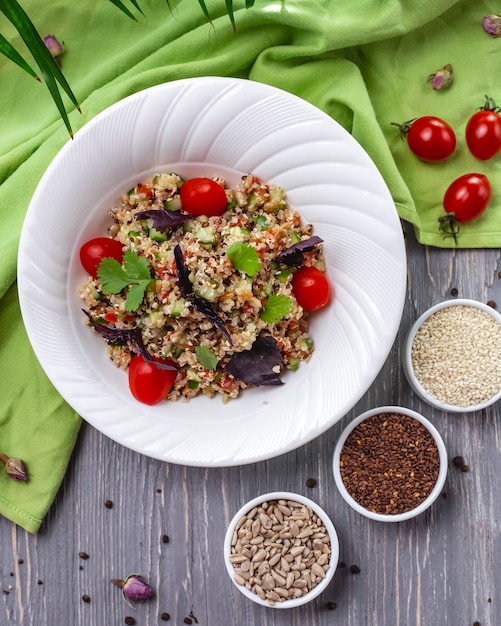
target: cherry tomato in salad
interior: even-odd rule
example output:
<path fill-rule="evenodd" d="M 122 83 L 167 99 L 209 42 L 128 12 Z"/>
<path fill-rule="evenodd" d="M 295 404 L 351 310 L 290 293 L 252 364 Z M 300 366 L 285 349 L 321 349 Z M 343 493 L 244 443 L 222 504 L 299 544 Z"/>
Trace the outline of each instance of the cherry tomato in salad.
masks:
<path fill-rule="evenodd" d="M 168 370 L 160 368 L 153 363 L 145 361 L 142 355 L 135 355 L 132 359 L 129 365 L 128 376 L 129 387 L 132 394 L 136 400 L 148 405 L 153 405 L 157 404 L 165 399 L 173 386 L 177 375 L 177 369 Z M 163 363 L 175 367 L 175 363 L 169 359 L 165 360 L 155 358 L 154 360 L 159 363 Z"/>
<path fill-rule="evenodd" d="M 115 259 L 121 264 L 123 260 L 123 248 L 121 243 L 117 240 L 104 237 L 99 237 L 90 240 L 83 244 L 80 250 L 80 260 L 83 267 L 93 278 L 97 278 L 97 269 L 102 259 L 110 257 Z"/>
<path fill-rule="evenodd" d="M 498 154 L 501 149 L 501 117 L 493 100 L 486 96 L 486 101 L 484 106 L 470 117 L 465 130 L 466 142 L 471 153 L 477 158 L 481 160 L 487 160 Z"/>
<path fill-rule="evenodd" d="M 180 196 L 183 209 L 187 212 L 199 216 L 201 215 L 210 217 L 211 216 L 222 215 L 226 210 L 228 202 L 225 191 L 221 185 L 209 178 L 193 178 L 185 181 L 180 188 Z"/>
<path fill-rule="evenodd" d="M 295 272 L 292 279 L 292 285 L 294 296 L 301 307 L 306 311 L 313 311 L 321 308 L 326 305 L 330 297 L 330 286 L 324 273 L 317 268 L 312 266 L 306 266 Z"/>
<path fill-rule="evenodd" d="M 456 137 L 454 132 L 450 125 L 440 118 L 432 116 L 423 116 L 402 124 L 393 124 L 399 127 L 402 137 L 406 137 L 410 149 L 419 159 L 429 162 L 436 162 L 444 160 L 452 155 L 456 146 Z"/>
<path fill-rule="evenodd" d="M 488 206 L 492 193 L 491 185 L 488 179 L 485 175 L 477 173 L 470 173 L 462 176 L 453 181 L 447 189 L 444 196 L 443 205 L 446 213 L 453 214 L 456 222 L 468 222 L 476 218 L 482 214 Z"/>

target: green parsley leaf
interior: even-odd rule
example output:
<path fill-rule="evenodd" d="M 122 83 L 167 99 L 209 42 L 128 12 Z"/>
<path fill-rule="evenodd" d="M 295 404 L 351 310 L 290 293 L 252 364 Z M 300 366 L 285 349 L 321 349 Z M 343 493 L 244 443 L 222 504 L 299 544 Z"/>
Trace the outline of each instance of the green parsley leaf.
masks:
<path fill-rule="evenodd" d="M 101 284 L 103 293 L 108 294 L 118 294 L 127 287 L 126 310 L 131 311 L 137 310 L 141 304 L 144 297 L 144 293 L 151 280 L 150 269 L 147 259 L 139 256 L 135 251 L 127 250 L 124 255 L 124 259 L 122 265 L 113 258 L 103 258 L 99 264 L 97 272 L 99 280 Z"/>
<path fill-rule="evenodd" d="M 256 226 L 261 230 L 265 230 L 269 227 L 269 222 L 266 216 L 264 215 L 259 215 L 256 220 Z"/>
<path fill-rule="evenodd" d="M 290 310 L 292 303 L 290 298 L 285 295 L 280 294 L 276 295 L 271 295 L 265 303 L 259 314 L 262 320 L 268 323 L 275 323 L 286 317 Z"/>
<path fill-rule="evenodd" d="M 235 269 L 239 270 L 250 276 L 256 275 L 261 270 L 261 264 L 258 253 L 253 246 L 245 242 L 236 242 L 228 248 L 227 255 Z"/>
<path fill-rule="evenodd" d="M 216 355 L 206 346 L 202 345 L 197 346 L 195 350 L 197 358 L 202 367 L 207 370 L 212 370 L 216 369 L 218 362 Z"/>

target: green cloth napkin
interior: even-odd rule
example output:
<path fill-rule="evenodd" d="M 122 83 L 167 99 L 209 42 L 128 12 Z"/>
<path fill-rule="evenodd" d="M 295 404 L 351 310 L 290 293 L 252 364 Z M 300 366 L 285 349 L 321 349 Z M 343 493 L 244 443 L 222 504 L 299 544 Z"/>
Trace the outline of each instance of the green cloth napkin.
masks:
<path fill-rule="evenodd" d="M 230 26 L 224 0 L 206 0 L 213 24 L 208 23 L 196 0 L 171 1 L 172 13 L 164 0 L 140 0 L 146 17 L 131 21 L 107 0 L 53 1 L 20 0 L 42 35 L 53 34 L 66 45 L 61 66 L 81 105 L 82 114 L 72 110 L 70 117 L 75 132 L 109 105 L 137 91 L 169 80 L 206 75 L 236 76 L 271 84 L 305 98 L 341 123 L 362 144 L 378 166 L 389 187 L 400 216 L 413 224 L 422 243 L 445 247 L 457 244 L 437 231 L 444 189 L 456 177 L 471 170 L 487 173 L 495 190 L 492 205 L 482 218 L 462 229 L 457 245 L 468 247 L 498 247 L 501 243 L 498 206 L 501 183 L 501 157 L 485 163 L 471 158 L 464 145 L 464 128 L 469 115 L 483 103 L 484 93 L 501 100 L 497 77 L 501 40 L 491 38 L 480 28 L 483 15 L 497 12 L 497 3 L 444 0 L 256 0 L 254 7 L 246 11 L 243 0 L 235 2 L 236 35 Z M 64 403 L 43 373 L 30 347 L 19 314 L 15 282 L 17 247 L 26 209 L 42 174 L 69 136 L 46 89 L 12 63 L 0 57 L 0 222 L 2 228 L 0 278 L 0 369 L 0 452 L 23 458 L 31 473 L 28 483 L 16 483 L 0 472 L 0 513 L 35 533 L 61 484 L 78 432 L 80 418 Z M 417 161 L 390 122 L 401 122 L 426 114 L 438 115 L 448 120 L 458 133 L 457 154 L 446 163 L 431 165 Z M 454 83 L 444 92 L 433 92 L 425 78 L 448 62 L 454 66 Z M 19 37 L 5 19 L 0 18 L 0 32 L 19 49 L 24 49 Z"/>

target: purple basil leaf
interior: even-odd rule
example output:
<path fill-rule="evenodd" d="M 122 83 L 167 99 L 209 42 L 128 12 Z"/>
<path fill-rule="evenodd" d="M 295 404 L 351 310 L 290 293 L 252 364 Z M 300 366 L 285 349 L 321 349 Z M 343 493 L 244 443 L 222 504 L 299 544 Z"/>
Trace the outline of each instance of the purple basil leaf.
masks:
<path fill-rule="evenodd" d="M 134 346 L 137 353 L 143 356 L 144 360 L 152 363 L 160 369 L 173 370 L 178 369 L 173 366 L 155 361 L 147 349 L 143 341 L 141 331 L 138 327 L 131 329 L 122 329 L 112 328 L 97 322 L 93 319 L 90 313 L 82 309 L 93 327 L 108 343 L 125 342 L 130 346 Z"/>
<path fill-rule="evenodd" d="M 192 293 L 188 298 L 196 310 L 203 314 L 213 324 L 218 327 L 231 345 L 232 345 L 231 337 L 223 320 L 214 309 L 212 303 L 202 297 Z"/>
<path fill-rule="evenodd" d="M 176 265 L 177 279 L 178 277 L 177 284 L 183 297 L 189 297 L 193 292 L 193 285 L 189 279 L 189 275 L 186 267 L 184 261 L 183 253 L 179 244 L 177 244 L 174 249 L 174 253 Z"/>
<path fill-rule="evenodd" d="M 273 367 L 282 363 L 283 359 L 275 339 L 270 335 L 257 338 L 250 350 L 246 350 L 234 354 L 226 366 L 226 371 L 236 379 L 240 380 L 247 385 L 262 386 L 271 386 L 284 384 L 279 375 L 273 371 Z"/>
<path fill-rule="evenodd" d="M 296 243 L 290 246 L 277 255 L 276 260 L 281 262 L 288 266 L 293 266 L 300 267 L 304 262 L 305 258 L 303 253 L 311 251 L 317 245 L 324 241 L 318 236 L 313 236 L 305 240 Z"/>
<path fill-rule="evenodd" d="M 178 277 L 177 284 L 183 297 L 188 299 L 193 304 L 194 308 L 207 317 L 211 323 L 218 327 L 231 345 L 232 345 L 231 337 L 223 320 L 214 309 L 211 302 L 193 293 L 193 286 L 188 276 L 188 272 L 185 264 L 182 251 L 178 243 L 174 249 L 174 253 L 176 265 L 177 277 Z"/>
<path fill-rule="evenodd" d="M 170 211 L 164 208 L 153 209 L 135 213 L 135 220 L 149 219 L 153 219 L 153 228 L 159 232 L 174 228 L 183 224 L 187 221 L 196 217 L 188 213 L 181 213 L 178 211 Z"/>
<path fill-rule="evenodd" d="M 127 342 L 129 343 L 137 341 L 137 335 L 141 333 L 138 328 L 130 329 L 121 329 L 113 328 L 95 321 L 92 317 L 90 313 L 82 309 L 82 310 L 88 318 L 93 327 L 108 343 L 123 342 Z"/>

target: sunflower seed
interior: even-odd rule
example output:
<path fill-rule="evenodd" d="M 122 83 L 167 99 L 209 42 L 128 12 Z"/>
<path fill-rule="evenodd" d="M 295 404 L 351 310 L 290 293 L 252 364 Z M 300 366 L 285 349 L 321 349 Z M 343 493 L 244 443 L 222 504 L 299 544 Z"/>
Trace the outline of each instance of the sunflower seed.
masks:
<path fill-rule="evenodd" d="M 278 500 L 255 507 L 238 521 L 232 538 L 230 560 L 234 568 L 235 583 L 244 586 L 271 605 L 293 598 L 302 597 L 324 578 L 329 567 L 331 551 L 330 540 L 324 524 L 311 508 L 294 501 Z"/>

